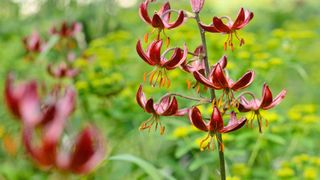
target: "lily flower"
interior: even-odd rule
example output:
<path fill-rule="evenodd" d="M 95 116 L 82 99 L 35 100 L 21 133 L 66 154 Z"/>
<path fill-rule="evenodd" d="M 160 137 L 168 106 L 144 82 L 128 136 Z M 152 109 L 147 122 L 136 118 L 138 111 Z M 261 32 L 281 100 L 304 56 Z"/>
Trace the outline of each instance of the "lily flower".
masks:
<path fill-rule="evenodd" d="M 188 52 L 186 45 L 184 45 L 184 49 L 176 48 L 167 49 L 164 53 L 161 54 L 162 40 L 153 41 L 148 47 L 146 51 L 146 53 L 142 48 L 140 39 L 137 43 L 136 48 L 137 52 L 142 59 L 143 60 L 147 63 L 152 66 L 157 66 L 154 70 L 149 73 L 144 75 L 144 79 L 145 81 L 147 77 L 149 74 L 149 81 L 151 85 L 152 83 L 154 87 L 157 82 L 159 82 L 160 87 L 165 85 L 166 83 L 169 88 L 170 84 L 170 80 L 167 76 L 166 70 L 172 70 L 178 67 L 185 62 Z M 173 51 L 173 52 L 172 56 L 168 59 L 165 57 L 168 52 L 169 54 L 169 51 Z M 153 84 L 153 80 L 155 76 L 156 77 L 155 81 Z"/>
<path fill-rule="evenodd" d="M 286 90 L 282 90 L 275 98 L 273 98 L 271 90 L 270 90 L 268 85 L 265 83 L 263 86 L 262 92 L 262 96 L 261 100 L 257 99 L 253 94 L 253 99 L 249 101 L 242 95 L 241 97 L 240 95 L 240 101 L 239 106 L 238 108 L 240 112 L 247 112 L 252 111 L 253 115 L 251 119 L 250 117 L 251 124 L 251 128 L 252 126 L 252 122 L 256 115 L 258 121 L 259 129 L 260 132 L 262 132 L 262 122 L 263 118 L 260 113 L 260 110 L 267 110 L 272 108 L 279 104 L 285 97 L 285 96 L 287 92 Z M 266 126 L 268 126 L 268 122 L 266 118 L 265 120 L 266 122 Z"/>
<path fill-rule="evenodd" d="M 44 49 L 45 44 L 44 43 L 41 39 L 41 38 L 38 32 L 34 32 L 29 36 L 27 36 L 22 39 L 24 47 L 28 53 L 39 53 L 43 51 Z"/>
<path fill-rule="evenodd" d="M 72 78 L 78 75 L 79 73 L 79 71 L 78 70 L 73 68 L 69 66 L 65 63 L 62 63 L 55 67 L 53 67 L 52 64 L 50 64 L 48 65 L 47 70 L 48 72 L 52 77 L 61 79 L 62 78 Z"/>
<path fill-rule="evenodd" d="M 56 34 L 60 36 L 60 37 L 67 38 L 75 36 L 78 33 L 82 30 L 82 26 L 81 23 L 77 22 L 72 22 L 74 23 L 68 24 L 65 20 L 61 25 L 59 30 L 56 26 L 54 26 L 50 29 L 50 33 L 52 34 Z"/>
<path fill-rule="evenodd" d="M 245 124 L 246 120 L 246 118 L 237 119 L 236 117 L 236 113 L 233 111 L 231 112 L 230 117 L 229 123 L 225 126 L 223 121 L 222 116 L 218 108 L 215 106 L 209 122 L 205 122 L 202 117 L 200 110 L 196 107 L 192 108 L 189 112 L 189 118 L 191 122 L 196 128 L 200 130 L 208 133 L 207 137 L 201 141 L 200 145 L 200 149 L 202 150 L 206 149 L 210 149 L 210 144 L 213 144 L 213 138 L 216 133 L 226 133 L 234 131 L 240 128 Z M 210 139 L 209 143 L 204 145 L 204 143 L 209 139 L 210 137 Z M 224 147 L 221 143 L 221 147 Z M 219 150 L 223 151 L 223 148 Z M 211 147 L 214 148 L 214 146 Z"/>
<path fill-rule="evenodd" d="M 178 109 L 178 103 L 175 97 L 173 95 L 173 99 L 171 96 L 165 96 L 161 98 L 159 103 L 154 103 L 154 102 L 153 98 L 146 99 L 145 95 L 142 90 L 142 85 L 140 85 L 136 95 L 136 99 L 140 107 L 145 111 L 150 114 L 152 114 L 152 116 L 147 120 L 140 125 L 140 130 L 148 129 L 150 130 L 155 123 L 155 131 L 159 125 L 160 127 L 160 134 L 164 134 L 165 128 L 162 124 L 160 120 L 160 116 L 182 116 L 186 114 L 188 110 L 186 109 Z"/>
<path fill-rule="evenodd" d="M 233 21 L 230 17 L 226 16 L 220 17 L 213 17 L 213 20 L 211 25 L 205 25 L 201 23 L 200 24 L 203 30 L 209 32 L 213 33 L 217 33 L 228 34 L 228 37 L 226 41 L 225 40 L 224 49 L 226 50 L 229 45 L 233 51 L 234 50 L 233 41 L 233 34 L 240 42 L 240 46 L 241 46 L 245 43 L 243 38 L 240 38 L 237 33 L 237 30 L 239 30 L 245 27 L 251 20 L 254 16 L 253 12 L 252 12 L 248 10 L 244 10 L 242 7 L 239 12 L 235 21 Z M 226 19 L 227 19 L 227 23 L 225 23 L 221 20 Z"/>
<path fill-rule="evenodd" d="M 140 4 L 139 10 L 139 14 L 141 18 L 145 23 L 150 24 L 153 28 L 158 29 L 157 40 L 161 39 L 160 38 L 160 33 L 163 32 L 163 34 L 165 29 L 172 29 L 177 27 L 181 25 L 184 21 L 185 16 L 183 11 L 176 11 L 171 9 L 170 4 L 171 3 L 167 2 L 161 7 L 159 11 L 154 13 L 151 19 L 150 15 L 149 17 L 148 9 L 149 1 L 151 0 L 146 0 Z M 174 22 L 170 22 L 172 12 L 176 12 L 178 13 L 178 17 L 177 18 Z M 145 40 L 147 40 L 148 33 L 147 35 L 146 33 Z"/>
<path fill-rule="evenodd" d="M 223 89 L 224 90 L 218 102 L 222 102 L 222 99 L 226 93 L 228 104 L 229 105 L 234 100 L 235 100 L 233 93 L 234 92 L 238 91 L 247 87 L 253 82 L 254 78 L 255 75 L 253 71 L 249 71 L 243 75 L 240 79 L 235 82 L 226 75 L 225 74 L 223 69 L 227 64 L 227 60 L 226 56 L 223 56 L 223 60 L 221 63 L 217 63 L 212 69 L 207 79 L 204 75 L 197 71 L 194 71 L 193 74 L 196 80 L 209 88 L 219 90 Z"/>

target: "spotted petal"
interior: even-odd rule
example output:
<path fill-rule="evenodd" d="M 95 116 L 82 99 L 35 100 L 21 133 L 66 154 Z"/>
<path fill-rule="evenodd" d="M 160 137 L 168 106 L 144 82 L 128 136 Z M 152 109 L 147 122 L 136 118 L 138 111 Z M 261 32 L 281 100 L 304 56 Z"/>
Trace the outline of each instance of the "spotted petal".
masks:
<path fill-rule="evenodd" d="M 220 131 L 220 133 L 226 133 L 234 131 L 240 128 L 245 124 L 247 119 L 246 118 L 242 118 L 238 120 L 236 117 L 236 114 L 233 110 L 230 115 L 230 120 L 227 126 L 223 127 Z"/>
<path fill-rule="evenodd" d="M 192 108 L 189 112 L 189 119 L 194 126 L 200 130 L 204 131 L 208 131 L 208 129 L 205 123 L 202 118 L 201 113 L 197 107 Z"/>

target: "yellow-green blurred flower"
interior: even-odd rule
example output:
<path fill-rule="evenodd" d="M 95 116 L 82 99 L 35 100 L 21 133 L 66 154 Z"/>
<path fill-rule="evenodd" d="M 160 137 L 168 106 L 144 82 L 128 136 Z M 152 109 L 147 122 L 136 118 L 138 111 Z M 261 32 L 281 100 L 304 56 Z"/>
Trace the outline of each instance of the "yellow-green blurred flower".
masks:
<path fill-rule="evenodd" d="M 280 177 L 284 178 L 289 177 L 295 176 L 294 175 L 295 173 L 293 169 L 289 167 L 284 167 L 280 169 L 277 171 L 277 176 Z"/>
<path fill-rule="evenodd" d="M 317 170 L 315 168 L 311 167 L 308 167 L 304 169 L 303 175 L 304 179 L 308 179 L 313 180 L 317 179 Z"/>

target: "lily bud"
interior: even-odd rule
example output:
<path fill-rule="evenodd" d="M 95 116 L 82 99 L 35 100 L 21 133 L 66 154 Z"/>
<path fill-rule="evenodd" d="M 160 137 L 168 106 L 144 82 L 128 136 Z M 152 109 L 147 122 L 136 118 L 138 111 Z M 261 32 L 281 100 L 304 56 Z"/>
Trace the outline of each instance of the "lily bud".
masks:
<path fill-rule="evenodd" d="M 193 12 L 197 13 L 200 12 L 203 7 L 204 3 L 205 0 L 190 0 L 190 2 Z"/>

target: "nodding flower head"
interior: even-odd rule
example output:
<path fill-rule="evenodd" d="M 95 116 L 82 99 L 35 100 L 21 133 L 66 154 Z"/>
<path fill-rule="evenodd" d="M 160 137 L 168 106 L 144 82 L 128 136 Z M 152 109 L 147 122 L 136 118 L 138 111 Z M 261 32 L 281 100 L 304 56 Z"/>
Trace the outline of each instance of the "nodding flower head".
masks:
<path fill-rule="evenodd" d="M 225 51 L 227 48 L 227 46 L 230 46 L 232 50 L 234 50 L 233 41 L 233 36 L 235 36 L 240 42 L 240 46 L 241 46 L 245 43 L 243 38 L 240 38 L 237 33 L 237 30 L 239 30 L 245 27 L 251 20 L 254 16 L 254 15 L 251 11 L 241 8 L 235 21 L 231 21 L 233 20 L 229 17 L 227 16 L 219 17 L 213 17 L 212 23 L 213 24 L 209 25 L 200 24 L 203 30 L 207 31 L 208 32 L 217 33 L 228 34 L 228 38 L 225 42 L 224 47 Z M 227 19 L 227 23 L 223 23 L 223 19 Z"/>
<path fill-rule="evenodd" d="M 49 64 L 47 68 L 48 73 L 52 76 L 52 77 L 61 79 L 62 78 L 72 78 L 78 75 L 80 71 L 67 65 L 67 64 L 63 62 L 56 66 L 55 67 L 51 64 Z"/>
<path fill-rule="evenodd" d="M 201 141 L 200 145 L 200 149 L 202 150 L 206 149 L 210 149 L 210 145 L 212 145 L 212 149 L 214 149 L 213 137 L 214 137 L 216 133 L 226 133 L 234 131 L 240 128 L 245 124 L 246 120 L 246 118 L 237 119 L 236 117 L 236 113 L 232 111 L 230 115 L 230 119 L 228 124 L 225 127 L 223 121 L 222 116 L 218 108 L 214 106 L 213 111 L 210 120 L 207 122 L 204 121 L 202 117 L 201 113 L 197 107 L 193 107 L 189 112 L 189 118 L 191 122 L 196 128 L 200 130 L 208 133 L 207 137 Z M 204 144 L 210 137 L 209 143 L 208 143 L 204 145 Z M 223 145 L 221 144 L 222 149 L 219 150 L 223 152 Z"/>
<path fill-rule="evenodd" d="M 139 9 L 139 13 L 141 18 L 145 23 L 150 24 L 153 28 L 158 29 L 157 39 L 159 40 L 160 38 L 160 33 L 165 31 L 163 30 L 168 29 L 172 29 L 177 27 L 181 25 L 184 21 L 185 17 L 184 12 L 180 10 L 181 11 L 172 10 L 169 2 L 166 2 L 159 10 L 159 11 L 154 13 L 151 19 L 148 12 L 148 7 L 150 0 L 145 0 L 145 1 L 141 3 Z M 178 17 L 177 18 L 174 22 L 170 22 L 172 12 L 176 12 L 178 13 Z M 147 42 L 147 37 L 146 40 Z"/>
<path fill-rule="evenodd" d="M 140 39 L 137 43 L 136 48 L 137 52 L 142 59 L 143 60 L 147 63 L 152 66 L 156 66 L 154 70 L 147 74 L 145 73 L 144 79 L 145 81 L 148 75 L 149 77 L 149 81 L 154 87 L 158 82 L 160 87 L 165 85 L 170 86 L 170 81 L 167 75 L 167 70 L 172 70 L 178 67 L 185 62 L 188 52 L 186 45 L 185 44 L 183 50 L 179 48 L 172 48 L 168 49 L 164 52 L 161 55 L 162 40 L 153 41 L 148 47 L 145 53 L 142 47 Z M 168 59 L 165 57 L 170 51 L 174 51 L 173 52 L 172 56 Z M 154 82 L 154 78 L 156 78 L 155 80 Z"/>
<path fill-rule="evenodd" d="M 154 102 L 153 98 L 146 99 L 145 95 L 142 90 L 142 85 L 140 85 L 136 95 L 136 99 L 141 108 L 146 112 L 153 115 L 149 118 L 149 119 L 142 123 L 140 127 L 140 130 L 148 129 L 150 130 L 155 123 L 155 128 L 156 130 L 159 125 L 160 127 L 160 134 L 164 134 L 165 128 L 161 123 L 160 118 L 160 116 L 182 116 L 186 114 L 188 110 L 186 109 L 178 109 L 178 103 L 175 97 L 169 96 L 163 96 L 158 103 Z"/>
<path fill-rule="evenodd" d="M 39 53 L 43 51 L 45 46 L 45 43 L 42 41 L 40 36 L 38 32 L 34 32 L 29 36 L 27 36 L 22 39 L 25 50 L 29 53 Z"/>
<path fill-rule="evenodd" d="M 52 34 L 56 34 L 60 36 L 60 37 L 67 38 L 75 36 L 77 33 L 81 32 L 82 28 L 82 24 L 78 22 L 67 23 L 65 20 L 60 26 L 60 29 L 55 26 L 54 26 L 50 29 L 50 33 Z"/>
<path fill-rule="evenodd" d="M 238 108 L 240 112 L 247 112 L 251 111 L 253 113 L 252 118 L 248 119 L 251 121 L 251 127 L 253 126 L 252 123 L 254 118 L 257 117 L 259 127 L 259 131 L 262 132 L 262 122 L 263 118 L 260 113 L 260 110 L 267 110 L 272 108 L 279 104 L 285 97 L 285 96 L 287 92 L 286 90 L 282 90 L 275 98 L 273 98 L 272 93 L 267 84 L 264 84 L 263 87 L 262 92 L 262 96 L 261 100 L 256 98 L 255 96 L 250 93 L 249 94 L 253 97 L 250 101 L 246 99 L 244 95 L 240 96 L 240 101 L 239 106 Z M 268 126 L 268 122 L 266 118 L 265 120 L 266 122 L 266 126 Z"/>
<path fill-rule="evenodd" d="M 247 87 L 252 83 L 254 79 L 254 75 L 255 75 L 253 71 L 249 71 L 243 75 L 240 79 L 235 82 L 231 79 L 225 74 L 224 69 L 226 67 L 227 63 L 227 57 L 223 56 L 219 61 L 212 69 L 209 74 L 208 78 L 206 77 L 201 73 L 197 71 L 194 71 L 193 74 L 196 80 L 207 87 L 210 88 L 218 90 L 223 90 L 223 93 L 220 98 L 216 100 L 217 104 L 221 105 L 224 96 L 226 95 L 227 101 L 227 105 L 230 106 L 237 106 L 238 103 L 237 103 L 235 98 L 233 92 L 241 90 Z"/>

